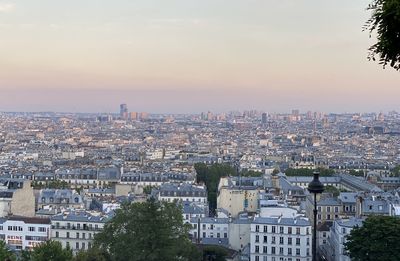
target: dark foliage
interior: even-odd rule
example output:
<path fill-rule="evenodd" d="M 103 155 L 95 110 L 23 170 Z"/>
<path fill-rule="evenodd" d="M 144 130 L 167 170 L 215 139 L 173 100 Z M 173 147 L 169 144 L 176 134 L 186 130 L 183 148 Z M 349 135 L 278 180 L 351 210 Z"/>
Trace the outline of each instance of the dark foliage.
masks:
<path fill-rule="evenodd" d="M 370 37 L 375 31 L 377 38 L 377 42 L 369 48 L 370 52 L 368 58 L 373 61 L 377 60 L 384 66 L 389 65 L 398 71 L 400 68 L 400 0 L 373 0 L 373 2 L 366 8 L 372 12 L 371 18 L 367 22 L 364 28 L 370 32 Z"/>

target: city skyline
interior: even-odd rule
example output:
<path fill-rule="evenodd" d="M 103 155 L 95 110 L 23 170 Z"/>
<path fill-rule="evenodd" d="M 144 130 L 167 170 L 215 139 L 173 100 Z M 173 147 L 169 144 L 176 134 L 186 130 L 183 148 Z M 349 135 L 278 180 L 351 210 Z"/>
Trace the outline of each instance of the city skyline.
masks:
<path fill-rule="evenodd" d="M 114 112 L 121 102 L 129 103 L 132 109 L 153 112 L 175 113 L 180 112 L 196 113 L 207 110 L 219 112 L 240 109 L 255 109 L 273 112 L 284 112 L 296 107 L 303 111 L 312 110 L 338 112 L 387 111 L 400 109 L 395 97 L 400 95 L 398 72 L 389 69 L 383 70 L 378 64 L 367 61 L 368 47 L 375 41 L 362 28 L 370 13 L 365 9 L 370 1 L 338 1 L 326 3 L 315 1 L 221 1 L 124 1 L 116 3 L 105 1 L 84 1 L 86 3 L 42 1 L 40 5 L 28 0 L 0 0 L 0 32 L 4 37 L 0 44 L 0 111 L 60 111 L 83 112 Z"/>

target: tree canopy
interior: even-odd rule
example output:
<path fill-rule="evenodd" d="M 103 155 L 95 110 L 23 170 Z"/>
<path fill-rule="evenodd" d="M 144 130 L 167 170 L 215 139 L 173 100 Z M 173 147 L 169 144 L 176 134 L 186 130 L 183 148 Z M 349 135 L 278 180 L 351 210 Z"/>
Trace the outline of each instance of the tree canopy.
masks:
<path fill-rule="evenodd" d="M 389 65 L 398 71 L 400 68 L 400 0 L 373 0 L 373 2 L 366 8 L 372 12 L 371 18 L 367 22 L 364 28 L 370 31 L 370 35 L 375 32 L 377 37 L 377 42 L 369 48 L 370 53 L 368 58 L 373 61 L 377 60 L 384 66 Z"/>
<path fill-rule="evenodd" d="M 7 247 L 4 241 L 0 240 L 0 260 L 15 260 L 15 256 Z"/>
<path fill-rule="evenodd" d="M 50 240 L 36 246 L 31 252 L 27 251 L 23 251 L 21 257 L 21 261 L 71 261 L 73 258 L 72 250 L 68 248 L 63 248 L 60 242 Z"/>
<path fill-rule="evenodd" d="M 297 169 L 290 168 L 285 171 L 285 175 L 288 176 L 313 176 L 313 174 L 316 170 L 317 171 L 320 173 L 320 176 L 332 176 L 335 172 L 333 169 L 319 168 L 315 170 L 313 169 L 302 168 L 298 169 Z"/>
<path fill-rule="evenodd" d="M 362 226 L 354 228 L 349 235 L 345 244 L 345 247 L 353 261 L 367 261 L 371 260 L 390 261 L 399 260 L 400 246 L 398 243 L 400 239 L 400 219 L 395 217 L 385 216 L 371 216 L 364 221 Z"/>
<path fill-rule="evenodd" d="M 196 170 L 197 176 L 197 182 L 204 182 L 207 188 L 209 207 L 211 213 L 214 213 L 217 206 L 217 200 L 218 186 L 220 178 L 223 177 L 233 175 L 237 172 L 232 166 L 225 164 L 215 164 L 208 166 L 203 163 L 196 163 L 194 166 Z"/>
<path fill-rule="evenodd" d="M 102 232 L 98 233 L 95 237 L 94 245 L 102 251 L 107 252 L 112 260 L 117 261 L 150 261 L 163 260 L 168 261 L 183 260 L 198 260 L 199 254 L 197 250 L 188 238 L 189 225 L 183 224 L 183 219 L 181 209 L 176 203 L 161 202 L 151 199 L 145 202 L 129 204 L 124 204 L 121 208 L 116 211 L 116 215 L 106 224 Z"/>

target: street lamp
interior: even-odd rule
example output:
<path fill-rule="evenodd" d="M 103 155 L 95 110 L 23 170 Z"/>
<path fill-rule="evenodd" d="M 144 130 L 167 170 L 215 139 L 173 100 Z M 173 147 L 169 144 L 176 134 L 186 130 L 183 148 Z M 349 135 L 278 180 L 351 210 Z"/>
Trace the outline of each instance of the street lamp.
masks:
<path fill-rule="evenodd" d="M 314 172 L 314 176 L 313 180 L 309 183 L 308 187 L 308 191 L 313 194 L 314 194 L 314 208 L 313 212 L 314 216 L 313 240 L 312 245 L 312 259 L 313 261 L 317 261 L 316 248 L 317 250 L 316 244 L 316 240 L 317 220 L 317 194 L 318 194 L 322 193 L 324 189 L 324 185 L 319 181 L 319 172 Z"/>

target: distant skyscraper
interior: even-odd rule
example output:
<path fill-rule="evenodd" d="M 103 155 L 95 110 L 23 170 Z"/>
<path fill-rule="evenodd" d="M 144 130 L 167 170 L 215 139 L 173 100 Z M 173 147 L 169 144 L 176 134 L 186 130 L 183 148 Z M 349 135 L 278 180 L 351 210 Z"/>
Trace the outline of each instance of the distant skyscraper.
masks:
<path fill-rule="evenodd" d="M 267 113 L 262 113 L 262 121 L 261 119 L 262 124 L 266 124 L 267 122 Z"/>
<path fill-rule="evenodd" d="M 128 117 L 128 109 L 127 104 L 121 104 L 120 107 L 120 117 L 124 119 L 127 119 Z"/>

